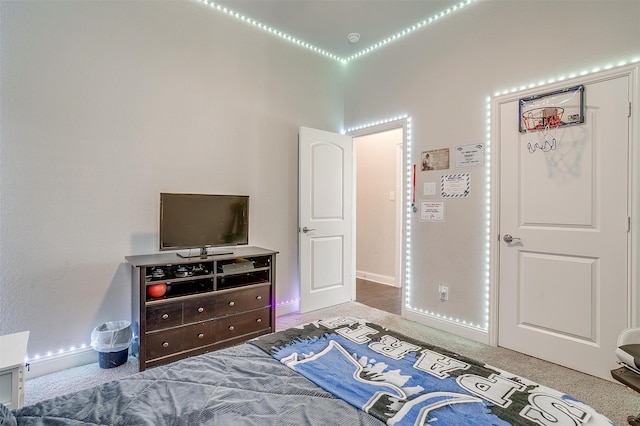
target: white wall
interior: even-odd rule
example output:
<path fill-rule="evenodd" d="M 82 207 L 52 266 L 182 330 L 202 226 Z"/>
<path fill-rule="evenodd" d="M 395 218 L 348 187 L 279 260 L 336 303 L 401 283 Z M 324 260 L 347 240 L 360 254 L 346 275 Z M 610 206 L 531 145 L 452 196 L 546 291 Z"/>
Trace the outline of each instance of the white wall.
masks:
<path fill-rule="evenodd" d="M 103 321 L 130 318 L 131 300 L 130 270 L 123 256 L 158 251 L 159 192 L 236 193 L 250 195 L 250 243 L 277 250 L 277 300 L 297 300 L 297 141 L 298 125 L 338 131 L 343 127 L 343 93 L 341 68 L 334 62 L 248 26 L 195 1 L 173 2 L 122 2 L 32 1 L 28 2 L 0 2 L 1 27 L 0 230 L 0 335 L 30 329 L 29 356 L 88 343 L 91 330 Z"/>
<path fill-rule="evenodd" d="M 397 190 L 398 179 L 402 179 L 398 165 L 398 146 L 403 140 L 402 129 L 394 129 L 378 133 L 354 138 L 356 157 L 356 275 L 367 280 L 397 286 L 396 277 L 397 244 L 396 227 L 397 203 L 402 203 L 403 194 Z"/>
<path fill-rule="evenodd" d="M 488 0 L 476 2 L 461 12 L 449 15 L 410 35 L 349 64 L 346 86 L 345 125 L 351 127 L 405 113 L 412 117 L 413 143 L 411 163 L 420 164 L 420 152 L 449 147 L 452 155 L 454 146 L 487 142 L 487 98 L 496 92 L 599 66 L 640 56 L 640 1 L 549 1 L 537 2 Z M 471 192 L 469 198 L 445 200 L 446 223 L 421 223 L 416 214 L 412 218 L 411 260 L 411 305 L 416 309 L 475 324 L 485 325 L 485 180 L 486 169 L 482 167 L 456 169 L 452 158 L 450 170 L 417 172 L 418 200 L 432 198 L 419 195 L 424 182 L 439 182 L 440 175 L 448 173 L 471 173 Z M 438 284 L 449 286 L 449 302 L 439 302 Z"/>

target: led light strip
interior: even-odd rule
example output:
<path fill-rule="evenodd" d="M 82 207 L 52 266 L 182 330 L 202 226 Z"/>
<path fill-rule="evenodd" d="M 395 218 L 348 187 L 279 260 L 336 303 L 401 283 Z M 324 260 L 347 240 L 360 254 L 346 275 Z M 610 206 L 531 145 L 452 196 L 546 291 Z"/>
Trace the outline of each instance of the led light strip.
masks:
<path fill-rule="evenodd" d="M 208 0 L 199 0 L 203 3 L 215 9 L 255 27 L 305 48 L 319 54 L 344 63 L 346 62 L 346 60 L 326 51 L 294 37 L 262 23 L 215 3 L 215 2 Z"/>
<path fill-rule="evenodd" d="M 461 10 L 476 0 L 466 0 L 456 5 L 430 17 L 379 42 L 344 59 L 339 59 L 344 63 L 349 62 L 384 46 L 390 43 L 406 36 L 434 22 L 451 13 Z"/>
<path fill-rule="evenodd" d="M 300 300 L 299 298 L 296 298 L 288 300 L 277 302 L 276 303 L 276 307 L 280 306 L 291 305 L 295 305 L 297 306 L 299 304 Z"/>
<path fill-rule="evenodd" d="M 262 23 L 216 3 L 210 0 L 198 0 L 201 2 L 217 10 L 255 27 L 324 56 L 345 64 L 382 47 L 394 41 L 404 37 L 454 12 L 461 10 L 476 0 L 466 0 L 405 29 L 346 58 L 342 58 L 323 49 L 319 48 L 290 35 Z"/>
<path fill-rule="evenodd" d="M 547 80 L 542 80 L 536 83 L 531 83 L 517 87 L 496 92 L 493 97 L 504 95 L 521 91 L 570 79 L 596 73 L 602 71 L 608 70 L 640 62 L 640 55 L 633 58 L 628 60 L 621 60 L 615 63 L 608 63 L 604 65 L 595 67 L 577 72 L 573 72 L 568 74 L 550 78 Z"/>
<path fill-rule="evenodd" d="M 71 354 L 75 352 L 80 352 L 90 347 L 91 346 L 84 343 L 78 346 L 72 346 L 67 349 L 62 348 L 56 351 L 49 351 L 42 355 L 36 353 L 33 357 L 26 356 L 24 360 L 26 364 L 37 361 L 43 361 L 48 359 L 55 358 L 61 355 L 66 355 Z M 299 299 L 294 299 L 278 302 L 277 301 L 276 306 L 295 304 L 299 304 Z M 137 341 L 137 336 L 134 336 L 134 341 Z"/>
<path fill-rule="evenodd" d="M 485 265 L 484 278 L 484 326 L 477 326 L 485 331 L 489 331 L 490 313 L 490 293 L 491 271 L 491 98 L 487 96 L 486 123 L 485 162 L 485 245 L 484 253 L 485 257 L 484 267 Z"/>
<path fill-rule="evenodd" d="M 411 216 L 413 212 L 413 190 L 413 181 L 412 152 L 413 147 L 412 136 L 412 125 L 411 118 L 407 116 L 406 154 L 406 182 L 407 188 L 406 192 L 405 235 L 405 263 L 404 267 L 405 271 L 405 307 L 410 308 L 411 296 L 411 284 L 412 280 L 411 259 L 411 235 L 412 231 L 411 224 Z"/>
<path fill-rule="evenodd" d="M 43 355 L 37 354 L 32 357 L 25 357 L 25 363 L 52 358 L 61 355 L 69 354 L 74 352 L 78 352 L 88 348 L 89 346 L 85 344 L 81 344 L 81 345 L 77 347 L 72 345 L 69 349 L 62 348 L 55 352 L 49 351 Z"/>

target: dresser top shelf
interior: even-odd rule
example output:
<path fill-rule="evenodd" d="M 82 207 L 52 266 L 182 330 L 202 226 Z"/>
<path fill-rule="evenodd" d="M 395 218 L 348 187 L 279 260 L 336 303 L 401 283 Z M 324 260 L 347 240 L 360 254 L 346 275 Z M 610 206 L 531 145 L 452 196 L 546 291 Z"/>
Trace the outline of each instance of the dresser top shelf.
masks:
<path fill-rule="evenodd" d="M 248 257 L 270 255 L 277 254 L 277 251 L 272 250 L 259 247 L 249 246 L 236 246 L 229 249 L 232 253 L 226 254 L 211 255 L 200 257 L 201 256 L 186 258 L 179 256 L 177 252 L 171 252 L 154 254 L 125 256 L 126 261 L 135 267 L 141 267 L 159 265 L 166 265 L 189 264 L 217 260 L 236 259 L 240 257 Z"/>

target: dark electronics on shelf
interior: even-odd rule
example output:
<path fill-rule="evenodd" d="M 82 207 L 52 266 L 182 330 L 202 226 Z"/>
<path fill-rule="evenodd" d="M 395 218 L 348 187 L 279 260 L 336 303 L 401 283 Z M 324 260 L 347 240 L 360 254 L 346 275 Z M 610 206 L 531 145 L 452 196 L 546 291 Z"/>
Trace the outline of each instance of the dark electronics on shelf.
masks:
<path fill-rule="evenodd" d="M 254 269 L 254 261 L 240 261 L 235 263 L 223 264 L 222 269 L 224 273 L 229 273 L 245 271 L 250 271 Z"/>
<path fill-rule="evenodd" d="M 231 253 L 231 249 L 224 251 L 225 247 L 248 244 L 249 207 L 249 196 L 238 195 L 182 194 L 172 193 L 160 193 L 160 251 L 190 249 L 185 253 L 179 253 L 180 256 L 189 257 Z"/>

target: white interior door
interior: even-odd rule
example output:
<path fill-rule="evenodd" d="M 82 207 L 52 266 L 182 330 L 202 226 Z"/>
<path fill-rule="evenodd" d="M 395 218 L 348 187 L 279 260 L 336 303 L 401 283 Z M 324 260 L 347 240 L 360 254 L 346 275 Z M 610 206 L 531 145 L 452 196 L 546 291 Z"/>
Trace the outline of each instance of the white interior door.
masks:
<path fill-rule="evenodd" d="M 354 234 L 354 223 L 353 141 L 352 137 L 314 129 L 301 127 L 299 131 L 299 224 L 300 294 L 300 312 L 307 312 L 350 301 L 354 298 L 355 289 Z"/>
<path fill-rule="evenodd" d="M 500 182 L 500 246 L 498 344 L 502 346 L 600 377 L 610 378 L 610 370 L 616 367 L 615 347 L 618 333 L 628 325 L 628 213 L 629 79 L 626 75 L 585 84 L 585 124 L 557 128 L 557 148 L 546 152 L 538 150 L 532 153 L 527 149 L 528 137 L 518 132 L 518 101 L 503 103 L 499 110 Z M 511 244 L 504 241 L 505 234 L 515 237 Z"/>

